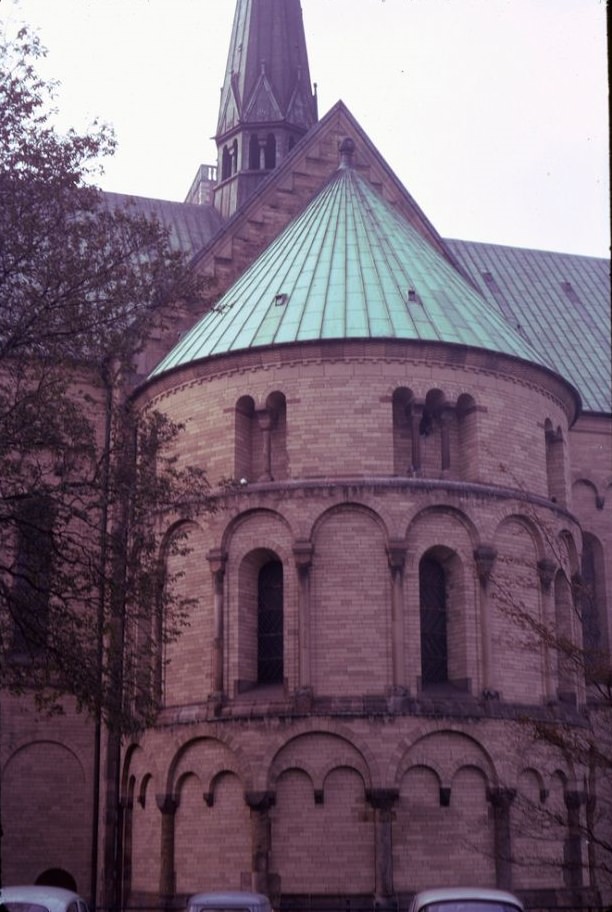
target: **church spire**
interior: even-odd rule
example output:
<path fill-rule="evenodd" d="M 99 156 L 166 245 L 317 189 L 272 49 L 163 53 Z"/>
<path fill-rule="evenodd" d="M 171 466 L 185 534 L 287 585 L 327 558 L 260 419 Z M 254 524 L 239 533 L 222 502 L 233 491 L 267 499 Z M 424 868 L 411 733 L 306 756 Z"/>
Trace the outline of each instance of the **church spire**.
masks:
<path fill-rule="evenodd" d="M 234 213 L 251 194 L 263 177 L 284 158 L 296 142 L 317 120 L 316 99 L 311 87 L 305 37 L 300 0 L 237 0 L 225 78 L 222 90 L 216 137 L 218 152 L 218 183 L 215 193 L 215 205 L 225 217 Z"/>

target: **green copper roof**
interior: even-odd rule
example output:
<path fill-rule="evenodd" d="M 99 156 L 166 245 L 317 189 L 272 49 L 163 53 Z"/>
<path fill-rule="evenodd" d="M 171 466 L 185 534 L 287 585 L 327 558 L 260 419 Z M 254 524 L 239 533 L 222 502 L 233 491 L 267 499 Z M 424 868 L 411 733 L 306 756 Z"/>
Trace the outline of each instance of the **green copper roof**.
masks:
<path fill-rule="evenodd" d="M 154 375 L 206 357 L 258 347 L 313 340 L 385 338 L 453 343 L 507 354 L 550 367 L 541 354 L 491 305 L 400 215 L 351 167 L 341 167 L 317 196 L 281 234 L 154 370 Z"/>
<path fill-rule="evenodd" d="M 501 312 L 512 325 L 520 328 L 543 356 L 550 359 L 558 373 L 570 380 L 580 392 L 584 409 L 599 412 L 612 412 L 612 369 L 610 290 L 610 261 L 599 258 L 465 241 L 447 240 L 448 245 L 478 286 L 486 300 Z"/>

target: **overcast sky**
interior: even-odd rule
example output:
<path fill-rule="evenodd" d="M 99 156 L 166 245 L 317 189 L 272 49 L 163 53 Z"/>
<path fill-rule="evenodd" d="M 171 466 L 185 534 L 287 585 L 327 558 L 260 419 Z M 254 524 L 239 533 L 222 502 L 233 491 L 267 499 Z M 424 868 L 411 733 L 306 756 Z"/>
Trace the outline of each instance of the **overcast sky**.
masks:
<path fill-rule="evenodd" d="M 302 0 L 312 80 L 317 83 L 321 116 L 341 97 L 440 233 L 449 237 L 603 256 L 609 253 L 608 125 L 605 0 Z M 108 161 L 100 184 L 108 190 L 182 201 L 200 163 L 215 163 L 214 133 L 235 5 L 234 0 L 0 0 L 0 17 L 11 22 L 25 21 L 35 26 L 50 52 L 43 70 L 63 83 L 59 97 L 61 125 L 83 128 L 96 116 L 113 124 L 120 144 L 114 159 Z"/>

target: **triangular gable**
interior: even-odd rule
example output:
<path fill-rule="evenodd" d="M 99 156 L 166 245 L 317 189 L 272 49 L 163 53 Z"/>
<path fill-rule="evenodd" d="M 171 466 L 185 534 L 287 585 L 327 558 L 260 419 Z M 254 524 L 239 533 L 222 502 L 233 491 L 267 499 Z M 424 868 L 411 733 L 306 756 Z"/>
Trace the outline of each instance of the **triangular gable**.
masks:
<path fill-rule="evenodd" d="M 264 71 L 260 75 L 251 97 L 246 106 L 245 112 L 243 120 L 247 123 L 274 122 L 282 120 L 283 116 L 272 87 Z"/>
<path fill-rule="evenodd" d="M 261 183 L 248 200 L 228 221 L 218 235 L 193 261 L 198 270 L 212 277 L 216 291 L 222 293 L 253 262 L 255 258 L 309 202 L 338 168 L 340 143 L 348 136 L 356 143 L 355 164 L 357 169 L 413 226 L 451 265 L 472 282 L 446 244 L 343 102 L 339 101 L 298 143 L 280 165 Z"/>
<path fill-rule="evenodd" d="M 225 98 L 222 102 L 217 130 L 218 137 L 231 131 L 240 122 L 240 109 L 238 97 L 238 90 L 234 78 L 231 79 L 229 89 L 226 94 Z"/>
<path fill-rule="evenodd" d="M 309 91 L 300 78 L 295 87 L 288 105 L 286 115 L 286 120 L 290 123 L 300 125 L 308 123 L 312 120 L 313 104 L 312 96 Z"/>

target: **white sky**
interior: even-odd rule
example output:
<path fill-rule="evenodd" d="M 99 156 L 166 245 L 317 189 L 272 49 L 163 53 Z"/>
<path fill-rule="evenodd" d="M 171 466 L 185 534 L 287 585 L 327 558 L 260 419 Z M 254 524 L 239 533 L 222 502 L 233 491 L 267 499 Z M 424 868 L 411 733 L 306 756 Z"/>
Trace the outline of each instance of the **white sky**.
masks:
<path fill-rule="evenodd" d="M 609 254 L 608 128 L 606 19 L 605 0 L 302 0 L 312 80 L 318 84 L 320 116 L 341 97 L 442 236 L 602 256 Z M 0 0 L 0 19 L 34 24 L 49 52 L 43 71 L 63 83 L 58 101 L 61 125 L 83 128 L 96 116 L 113 124 L 120 144 L 115 157 L 107 162 L 101 185 L 107 190 L 170 199 L 184 200 L 199 163 L 215 163 L 214 133 L 235 5 L 234 0 Z"/>

